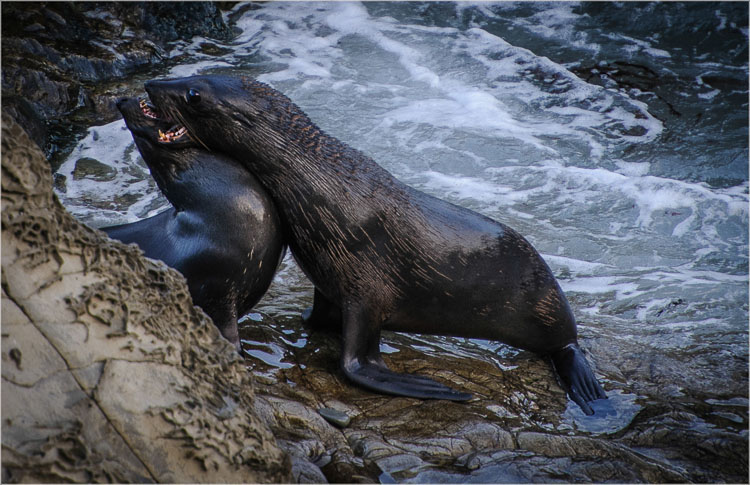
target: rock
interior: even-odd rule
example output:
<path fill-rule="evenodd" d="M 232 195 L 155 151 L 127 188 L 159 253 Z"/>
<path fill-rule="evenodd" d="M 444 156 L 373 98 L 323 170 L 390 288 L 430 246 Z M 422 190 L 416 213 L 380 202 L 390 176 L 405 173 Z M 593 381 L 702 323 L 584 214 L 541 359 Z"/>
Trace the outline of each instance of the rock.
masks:
<path fill-rule="evenodd" d="M 230 29 L 224 22 L 216 6 L 210 2 L 137 2 L 133 10 L 133 4 L 119 5 L 118 11 L 123 18 L 141 8 L 142 12 L 135 14 L 140 17 L 136 23 L 143 25 L 144 29 L 155 37 L 167 42 L 183 39 L 188 40 L 195 36 L 203 36 L 225 41 L 231 39 L 233 35 Z"/>
<path fill-rule="evenodd" d="M 3 110 L 11 116 L 26 132 L 33 141 L 39 146 L 45 146 L 49 136 L 49 132 L 43 118 L 41 116 L 30 102 L 22 97 L 13 95 L 6 97 L 3 93 L 2 102 Z"/>
<path fill-rule="evenodd" d="M 192 304 L 183 276 L 159 262 L 145 259 L 135 246 L 125 246 L 75 221 L 52 193 L 50 169 L 41 152 L 10 117 L 4 114 L 2 120 L 2 482 L 288 482 L 292 464 L 256 411 L 253 380 L 241 359 L 203 312 Z"/>
<path fill-rule="evenodd" d="M 625 408 L 626 401 L 604 381 L 615 409 L 589 419 L 577 410 L 559 387 L 547 361 L 527 352 L 479 352 L 461 357 L 429 343 L 430 339 L 401 334 L 384 333 L 384 342 L 392 351 L 383 357 L 395 371 L 419 373 L 475 394 L 475 400 L 463 403 L 423 400 L 375 394 L 350 384 L 339 369 L 340 335 L 307 329 L 298 317 L 273 317 L 274 312 L 289 316 L 289 302 L 272 287 L 256 309 L 262 320 L 240 327 L 241 339 L 273 350 L 273 359 L 247 358 L 253 373 L 264 377 L 257 381 L 257 406 L 282 446 L 293 458 L 295 478 L 300 481 L 320 481 L 319 472 L 330 482 L 414 482 L 418 483 L 477 482 L 740 482 L 747 476 L 747 431 L 705 433 L 711 426 L 686 407 L 653 415 L 645 412 L 655 406 Z M 321 417 L 320 408 L 332 408 L 349 416 L 349 425 L 342 429 Z M 592 346 L 607 353 L 591 362 L 615 361 L 611 345 L 602 350 L 594 340 L 581 340 L 584 347 Z M 725 406 L 737 422 L 747 423 L 741 408 L 747 401 Z M 295 288 L 305 277 L 283 270 L 286 288 Z"/>
<path fill-rule="evenodd" d="M 84 178 L 90 178 L 99 181 L 105 181 L 114 179 L 117 170 L 95 159 L 88 157 L 82 157 L 76 161 L 75 167 L 73 173 L 73 178 L 76 180 Z"/>
<path fill-rule="evenodd" d="M 3 35 L 2 50 L 2 94 L 4 106 L 14 105 L 14 110 L 8 111 L 49 155 L 57 151 L 56 131 L 62 136 L 69 136 L 65 127 L 79 118 L 86 120 L 86 125 L 103 124 L 120 118 L 113 102 L 120 96 L 132 94 L 132 86 L 121 86 L 117 80 L 148 70 L 164 70 L 168 69 L 167 43 L 179 40 L 189 40 L 196 35 L 221 40 L 229 40 L 233 35 L 215 4 L 208 2 L 131 2 L 125 4 L 115 2 L 54 2 L 50 3 L 7 3 L 2 8 Z"/>
<path fill-rule="evenodd" d="M 329 408 L 322 408 L 318 410 L 318 411 L 323 418 L 327 421 L 341 428 L 344 428 L 349 425 L 350 421 L 351 421 L 349 417 L 346 413 Z"/>

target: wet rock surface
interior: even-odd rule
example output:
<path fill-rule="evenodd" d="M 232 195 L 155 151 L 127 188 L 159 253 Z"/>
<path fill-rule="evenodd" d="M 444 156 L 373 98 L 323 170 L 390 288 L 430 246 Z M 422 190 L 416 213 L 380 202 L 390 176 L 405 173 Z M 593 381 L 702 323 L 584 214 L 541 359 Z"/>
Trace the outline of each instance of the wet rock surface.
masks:
<path fill-rule="evenodd" d="M 198 36 L 224 40 L 231 38 L 232 32 L 224 22 L 216 4 L 209 2 L 12 2 L 2 5 L 2 95 L 4 108 L 48 155 L 56 153 L 60 145 L 71 136 L 72 122 L 79 118 L 97 124 L 112 121 L 120 117 L 114 105 L 117 98 L 134 93 L 143 86 L 122 83 L 123 78 L 143 75 L 147 79 L 157 72 L 165 72 L 171 63 L 168 43 Z"/>
<path fill-rule="evenodd" d="M 387 363 L 396 371 L 418 373 L 474 394 L 475 398 L 465 403 L 434 401 L 379 395 L 352 386 L 338 368 L 340 339 L 338 333 L 315 331 L 304 326 L 291 295 L 279 293 L 273 286 L 252 317 L 239 327 L 249 370 L 256 376 L 258 409 L 292 459 L 294 479 L 300 482 L 457 482 L 487 483 L 520 482 L 743 482 L 747 480 L 747 401 L 727 403 L 727 410 L 736 420 L 734 427 L 718 421 L 700 397 L 675 399 L 669 394 L 683 384 L 670 374 L 659 379 L 672 380 L 673 388 L 643 373 L 642 368 L 657 369 L 665 365 L 622 343 L 582 337 L 581 341 L 611 397 L 598 405 L 595 417 L 586 417 L 565 395 L 557 384 L 549 363 L 533 354 L 504 347 L 492 352 L 467 340 L 385 333 L 382 348 Z M 296 296 L 310 292 L 309 284 L 290 260 L 280 276 Z M 350 419 L 346 426 L 328 421 L 320 409 L 331 410 Z M 740 375 L 726 389 L 733 394 L 744 381 Z M 636 389 L 644 394 L 628 394 Z M 638 361 L 640 370 L 631 369 Z"/>
<path fill-rule="evenodd" d="M 252 378 L 241 359 L 203 312 L 193 306 L 183 276 L 160 263 L 145 259 L 135 246 L 125 246 L 74 220 L 53 195 L 48 163 L 20 126 L 4 114 L 2 124 L 2 482 L 288 482 L 290 461 L 256 411 Z"/>

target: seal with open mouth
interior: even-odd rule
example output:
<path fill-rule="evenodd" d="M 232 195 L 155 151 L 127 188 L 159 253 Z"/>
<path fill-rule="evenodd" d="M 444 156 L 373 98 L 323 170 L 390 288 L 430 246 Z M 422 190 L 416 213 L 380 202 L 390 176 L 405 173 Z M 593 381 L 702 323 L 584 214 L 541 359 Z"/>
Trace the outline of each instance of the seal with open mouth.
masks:
<path fill-rule="evenodd" d="M 173 207 L 154 216 L 137 222 L 102 228 L 110 237 L 128 243 L 136 243 L 148 257 L 161 260 L 184 275 L 194 302 L 208 314 L 226 338 L 240 350 L 237 319 L 248 312 L 264 295 L 285 252 L 279 216 L 270 197 L 258 182 L 238 161 L 220 154 L 210 152 L 196 144 L 187 134 L 186 130 L 175 127 L 146 101 L 128 98 L 119 100 L 117 104 L 140 152 L 158 186 Z"/>
<path fill-rule="evenodd" d="M 479 214 L 428 195 L 403 184 L 367 156 L 321 131 L 294 103 L 273 88 L 251 79 L 220 76 L 196 76 L 187 78 L 146 82 L 146 90 L 160 112 L 207 148 L 240 160 L 259 180 L 275 201 L 292 254 L 316 288 L 314 317 L 322 315 L 341 322 L 343 342 L 342 363 L 343 373 L 355 383 L 377 391 L 413 397 L 465 400 L 471 396 L 424 377 L 392 372 L 383 362 L 379 347 L 381 330 L 447 335 L 496 340 L 550 357 L 563 388 L 588 415 L 594 412 L 588 402 L 606 397 L 577 342 L 576 323 L 568 303 L 553 274 L 538 252 L 515 230 Z"/>

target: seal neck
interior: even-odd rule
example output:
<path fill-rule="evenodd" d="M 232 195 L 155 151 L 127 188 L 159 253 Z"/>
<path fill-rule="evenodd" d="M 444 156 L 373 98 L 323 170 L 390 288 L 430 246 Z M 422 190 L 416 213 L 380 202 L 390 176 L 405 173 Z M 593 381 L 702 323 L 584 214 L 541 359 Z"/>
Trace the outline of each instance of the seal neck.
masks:
<path fill-rule="evenodd" d="M 330 193 L 335 200 L 363 207 L 372 201 L 373 191 L 386 191 L 398 200 L 398 194 L 409 189 L 369 157 L 326 133 L 315 125 L 298 107 L 289 101 L 290 106 L 283 110 L 274 110 L 275 116 L 260 117 L 250 128 L 250 132 L 235 143 L 229 150 L 237 159 L 242 161 L 274 197 L 287 202 L 314 203 L 315 194 Z"/>
<path fill-rule="evenodd" d="M 209 222 L 224 218 L 224 214 L 243 210 L 243 202 L 253 195 L 253 189 L 258 185 L 243 167 L 231 159 L 199 149 L 190 148 L 177 151 L 156 160 L 150 157 L 146 159 L 157 186 L 178 212 L 187 211 L 206 215 Z M 222 203 L 216 202 L 219 197 Z M 170 159 L 172 163 L 165 163 Z"/>

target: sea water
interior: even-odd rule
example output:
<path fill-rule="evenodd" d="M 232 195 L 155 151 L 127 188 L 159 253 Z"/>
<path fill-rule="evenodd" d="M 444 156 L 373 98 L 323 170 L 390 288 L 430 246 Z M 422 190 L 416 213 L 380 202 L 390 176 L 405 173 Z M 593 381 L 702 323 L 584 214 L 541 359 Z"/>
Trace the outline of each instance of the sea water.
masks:
<path fill-rule="evenodd" d="M 567 416 L 582 431 L 611 432 L 623 427 L 637 410 L 659 400 L 674 399 L 710 405 L 713 427 L 747 429 L 748 289 L 748 5 L 741 3 L 389 3 L 271 3 L 238 5 L 225 17 L 240 33 L 215 56 L 217 41 L 200 38 L 174 44 L 171 57 L 179 60 L 164 77 L 217 73 L 251 75 L 285 93 L 327 132 L 366 153 L 407 184 L 505 223 L 529 239 L 553 269 L 577 316 L 582 344 L 592 352 L 618 414 L 585 423 L 573 404 Z M 94 226 L 134 221 L 154 214 L 169 206 L 152 181 L 122 120 L 90 129 L 57 172 L 65 181 L 57 186 L 61 201 L 80 219 Z M 311 300 L 312 288 L 288 257 L 268 297 L 255 309 L 279 319 L 296 317 Z M 417 349 L 490 359 L 515 351 L 497 343 L 444 337 L 411 336 L 406 341 Z M 114 168 L 105 175 L 90 175 L 75 168 L 88 157 Z M 283 365 L 283 349 L 258 345 L 258 351 L 250 354 Z"/>

